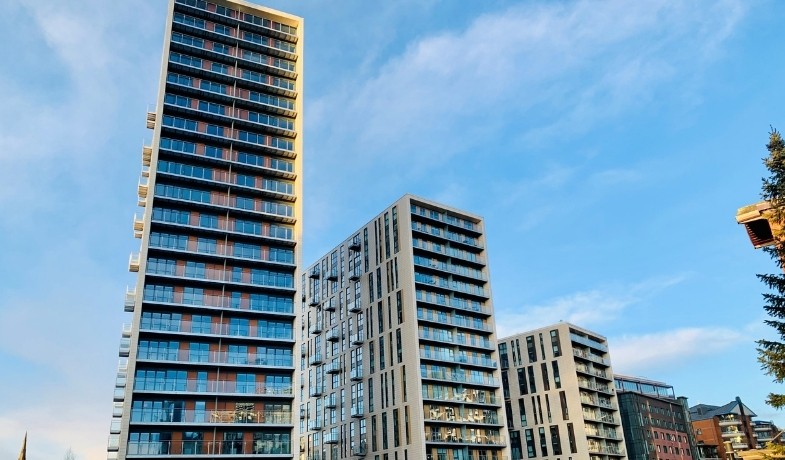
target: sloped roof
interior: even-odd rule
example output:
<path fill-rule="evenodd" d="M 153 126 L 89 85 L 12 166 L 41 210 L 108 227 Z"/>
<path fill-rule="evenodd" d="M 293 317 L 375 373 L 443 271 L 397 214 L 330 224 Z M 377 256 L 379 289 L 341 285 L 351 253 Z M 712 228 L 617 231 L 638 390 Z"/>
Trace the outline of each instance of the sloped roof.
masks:
<path fill-rule="evenodd" d="M 731 414 L 741 414 L 742 406 L 745 415 L 753 417 L 758 416 L 748 407 L 742 403 L 740 407 L 739 400 L 734 400 L 722 406 L 716 406 L 704 404 L 699 404 L 689 409 L 690 417 L 693 421 L 710 419 L 716 416 L 721 416 Z"/>

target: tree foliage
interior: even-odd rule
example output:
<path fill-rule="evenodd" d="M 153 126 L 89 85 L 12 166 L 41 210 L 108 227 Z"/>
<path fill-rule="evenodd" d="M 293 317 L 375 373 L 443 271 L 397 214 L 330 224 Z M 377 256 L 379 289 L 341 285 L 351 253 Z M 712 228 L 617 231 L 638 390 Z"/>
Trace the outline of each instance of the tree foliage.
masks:
<path fill-rule="evenodd" d="M 771 375 L 776 383 L 785 383 L 785 274 L 782 270 L 785 266 L 785 217 L 785 143 L 777 129 L 772 129 L 769 134 L 769 142 L 767 146 L 769 154 L 763 161 L 770 175 L 763 178 L 761 197 L 772 206 L 767 216 L 774 232 L 774 244 L 765 248 L 781 270 L 776 274 L 759 274 L 758 277 L 769 290 L 763 294 L 765 302 L 764 308 L 770 318 L 765 323 L 775 329 L 781 340 L 758 340 L 758 360 L 766 374 Z M 767 399 L 768 404 L 776 408 L 785 408 L 785 394 L 770 393 Z"/>

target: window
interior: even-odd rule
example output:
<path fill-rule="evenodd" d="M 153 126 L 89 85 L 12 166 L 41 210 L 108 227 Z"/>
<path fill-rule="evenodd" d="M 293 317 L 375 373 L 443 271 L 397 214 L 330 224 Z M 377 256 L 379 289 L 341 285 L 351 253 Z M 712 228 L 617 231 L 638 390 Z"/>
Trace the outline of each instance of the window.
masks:
<path fill-rule="evenodd" d="M 537 359 L 537 355 L 535 346 L 534 341 L 534 336 L 527 336 L 526 338 L 526 342 L 528 354 L 529 361 L 534 363 Z"/>

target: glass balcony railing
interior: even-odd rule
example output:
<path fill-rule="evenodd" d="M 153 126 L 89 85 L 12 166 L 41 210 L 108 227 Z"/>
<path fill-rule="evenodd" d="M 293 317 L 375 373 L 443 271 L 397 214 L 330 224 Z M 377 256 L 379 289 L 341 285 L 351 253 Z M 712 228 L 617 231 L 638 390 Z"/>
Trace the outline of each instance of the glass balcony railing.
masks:
<path fill-rule="evenodd" d="M 156 349 L 152 350 L 140 349 L 137 355 L 137 359 L 142 360 L 193 363 L 220 364 L 254 366 L 288 367 L 293 367 L 293 358 L 290 356 L 286 357 L 266 354 L 260 354 L 252 353 L 240 354 L 231 352 L 178 350 L 166 350 Z"/>
<path fill-rule="evenodd" d="M 136 379 L 134 382 L 134 391 L 169 392 L 209 393 L 246 394 L 278 396 L 292 396 L 292 385 L 269 385 L 265 383 L 242 382 L 223 380 L 177 379 L 172 380 L 160 379 L 151 380 L 145 379 Z"/>
<path fill-rule="evenodd" d="M 178 456 L 206 456 L 230 456 L 228 457 L 263 455 L 291 455 L 291 442 L 287 439 L 276 441 L 267 440 L 247 441 L 155 441 L 151 442 L 129 441 L 127 447 L 127 455 L 131 457 L 142 456 L 146 457 L 157 456 L 167 457 Z"/>
<path fill-rule="evenodd" d="M 497 362 L 486 357 L 461 355 L 462 354 L 454 354 L 443 352 L 438 352 L 430 350 L 420 350 L 420 355 L 421 359 L 433 360 L 450 363 L 466 364 L 496 368 L 497 366 Z"/>
<path fill-rule="evenodd" d="M 248 324 L 239 324 L 225 323 L 218 323 L 194 322 L 187 320 L 147 321 L 143 317 L 140 328 L 143 331 L 183 332 L 181 333 L 212 335 L 230 337 L 240 337 L 290 341 L 293 340 L 293 329 L 273 328 L 264 326 L 260 327 Z"/>
<path fill-rule="evenodd" d="M 292 425 L 292 411 L 260 410 L 214 410 L 156 409 L 131 409 L 131 423 L 156 423 L 189 424 L 269 424 Z"/>

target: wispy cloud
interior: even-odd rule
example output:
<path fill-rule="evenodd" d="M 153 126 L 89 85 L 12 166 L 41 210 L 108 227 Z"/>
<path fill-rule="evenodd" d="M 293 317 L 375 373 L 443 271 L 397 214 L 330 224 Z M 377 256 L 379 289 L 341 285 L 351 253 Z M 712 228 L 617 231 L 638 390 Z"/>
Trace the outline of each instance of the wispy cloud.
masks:
<path fill-rule="evenodd" d="M 720 327 L 688 327 L 640 335 L 625 335 L 615 338 L 609 338 L 610 347 L 614 370 L 620 373 L 634 375 L 640 372 L 652 372 L 687 365 L 691 359 L 713 355 L 741 342 L 751 340 L 748 336 L 741 331 Z"/>
<path fill-rule="evenodd" d="M 16 219 L 55 205 L 57 201 L 50 198 L 53 190 L 64 183 L 81 185 L 97 175 L 96 159 L 116 152 L 107 152 L 108 141 L 115 135 L 123 101 L 138 99 L 133 92 L 142 90 L 138 82 L 120 78 L 139 71 L 140 66 L 152 62 L 137 53 L 130 45 L 136 39 L 125 22 L 129 8 L 137 8 L 135 17 L 143 16 L 150 6 L 118 3 L 108 7 L 104 2 L 96 0 L 72 2 L 13 0 L 15 20 L 25 25 L 25 34 L 36 37 L 24 51 L 48 63 L 50 69 L 55 69 L 44 92 L 30 87 L 30 79 L 17 77 L 24 72 L 4 73 L 0 78 L 4 87 L 4 102 L 0 112 L 0 122 L 5 127 L 0 134 L 0 162 L 3 166 L 0 184 L 0 202 L 8 212 L 9 217 Z M 20 60 L 27 68 L 27 75 L 36 75 L 41 71 L 35 63 Z M 145 29 L 137 26 L 136 33 Z M 143 130 L 141 120 L 137 126 Z"/>
<path fill-rule="evenodd" d="M 598 324 L 606 324 L 620 317 L 624 311 L 634 304 L 653 297 L 658 293 L 682 282 L 689 278 L 685 273 L 673 276 L 652 278 L 630 285 L 621 285 L 579 292 L 556 298 L 539 305 L 520 305 L 513 310 L 496 308 L 497 335 L 501 337 L 563 321 L 586 327 Z"/>
<path fill-rule="evenodd" d="M 450 175 L 431 174 L 442 169 L 475 169 L 482 180 L 494 180 L 484 162 L 510 161 L 519 167 L 526 163 L 518 158 L 545 143 L 560 142 L 632 111 L 658 105 L 660 95 L 671 96 L 690 91 L 690 82 L 704 78 L 703 70 L 722 50 L 721 46 L 744 14 L 743 2 L 728 0 L 707 7 L 687 2 L 656 1 L 636 4 L 615 0 L 601 3 L 587 1 L 527 3 L 480 16 L 463 30 L 445 31 L 420 38 L 382 64 L 375 74 L 348 81 L 322 94 L 310 103 L 309 129 L 323 140 L 318 156 L 309 160 L 314 171 L 340 162 L 335 179 L 380 194 L 389 193 L 376 177 L 361 177 L 369 166 L 400 186 L 403 178 L 429 176 L 432 191 L 446 189 Z M 326 203 L 345 200 L 354 190 L 333 188 L 328 184 L 313 184 Z M 596 178 L 600 181 L 630 179 L 617 174 Z M 331 216 L 318 215 L 319 225 L 328 225 Z M 490 151 L 484 147 L 491 138 L 498 147 Z"/>

